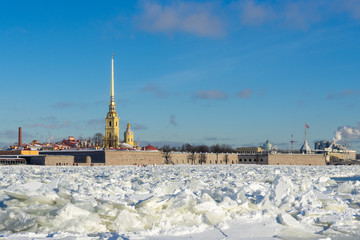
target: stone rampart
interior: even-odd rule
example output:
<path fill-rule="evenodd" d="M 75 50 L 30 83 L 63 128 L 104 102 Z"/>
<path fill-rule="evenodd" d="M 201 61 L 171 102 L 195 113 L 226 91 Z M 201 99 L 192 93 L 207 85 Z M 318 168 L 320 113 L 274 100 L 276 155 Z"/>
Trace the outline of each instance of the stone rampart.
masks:
<path fill-rule="evenodd" d="M 57 166 L 72 166 L 74 162 L 74 156 L 58 155 L 39 155 L 37 156 L 31 156 L 30 160 L 30 164 L 34 165 L 38 165 Z"/>
<path fill-rule="evenodd" d="M 227 154 L 223 153 L 218 154 L 212 153 L 205 153 L 206 159 L 206 163 L 204 164 L 235 164 L 239 161 L 238 160 L 237 154 L 233 154 L 231 153 Z M 189 157 L 192 153 L 176 152 L 175 152 L 171 154 L 172 163 L 177 164 L 191 164 L 191 159 L 190 161 Z M 195 153 L 195 164 L 199 164 L 200 153 Z"/>
<path fill-rule="evenodd" d="M 161 152 L 141 151 L 123 151 L 109 150 L 105 150 L 105 164 L 108 165 L 151 165 L 155 164 L 159 165 L 164 163 Z"/>
<path fill-rule="evenodd" d="M 326 159 L 324 155 L 320 154 L 269 154 L 268 159 L 268 164 L 271 165 L 310 165 L 312 166 L 317 165 L 326 165 Z"/>
<path fill-rule="evenodd" d="M 63 166 L 94 166 L 107 165 L 111 166 L 118 165 L 160 165 L 164 164 L 164 159 L 161 152 L 143 151 L 127 151 L 105 150 L 103 151 L 54 151 L 52 155 L 48 155 L 30 156 L 30 160 L 28 163 L 36 165 Z M 249 154 L 225 154 L 205 153 L 206 162 L 203 164 L 242 164 L 287 165 L 326 165 L 325 156 L 321 154 L 287 154 L 271 153 Z M 177 152 L 171 152 L 171 160 L 173 164 L 192 164 L 190 157 L 191 153 Z M 195 160 L 194 164 L 199 164 L 200 153 L 195 153 Z M 61 156 L 60 153 L 67 153 Z"/>

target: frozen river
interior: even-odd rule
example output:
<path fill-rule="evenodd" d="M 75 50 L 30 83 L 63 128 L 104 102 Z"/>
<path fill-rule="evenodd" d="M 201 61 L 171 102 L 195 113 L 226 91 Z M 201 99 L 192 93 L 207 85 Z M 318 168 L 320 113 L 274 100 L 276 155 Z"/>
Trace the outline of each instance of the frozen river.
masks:
<path fill-rule="evenodd" d="M 303 166 L 209 165 L 203 166 L 180 165 L 176 166 L 159 166 L 143 167 L 129 166 L 107 167 L 51 167 L 29 166 L 0 166 L 0 237 L 6 237 L 10 239 L 44 239 L 48 237 L 60 239 L 67 237 L 73 238 L 150 239 L 269 239 L 277 238 L 284 239 L 304 238 L 309 239 L 360 239 L 360 166 L 333 166 L 319 167 Z"/>

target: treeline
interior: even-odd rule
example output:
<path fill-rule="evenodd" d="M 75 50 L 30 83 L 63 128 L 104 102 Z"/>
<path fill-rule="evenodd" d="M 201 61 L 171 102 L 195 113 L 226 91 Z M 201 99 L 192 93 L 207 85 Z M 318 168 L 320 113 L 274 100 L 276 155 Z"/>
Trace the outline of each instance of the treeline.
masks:
<path fill-rule="evenodd" d="M 234 153 L 237 151 L 229 145 L 223 144 L 216 144 L 211 146 L 203 145 L 192 145 L 187 143 L 177 147 L 175 146 L 164 145 L 164 146 L 157 148 L 165 152 L 180 152 L 199 153 Z"/>

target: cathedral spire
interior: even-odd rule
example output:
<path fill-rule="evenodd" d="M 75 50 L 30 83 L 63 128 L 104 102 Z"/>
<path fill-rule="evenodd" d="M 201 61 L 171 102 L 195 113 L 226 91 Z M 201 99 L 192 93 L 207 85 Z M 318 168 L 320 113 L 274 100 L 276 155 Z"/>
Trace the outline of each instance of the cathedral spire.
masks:
<path fill-rule="evenodd" d="M 114 99 L 114 70 L 113 59 L 113 55 L 112 53 L 111 74 L 111 91 L 110 98 L 109 111 L 105 119 L 105 134 L 103 138 L 103 147 L 106 148 L 117 148 L 119 145 L 119 119 L 118 115 L 116 111 L 116 107 Z"/>
<path fill-rule="evenodd" d="M 110 101 L 113 102 L 114 100 L 114 73 L 113 58 L 114 54 L 112 52 L 112 64 L 111 79 L 111 97 Z"/>

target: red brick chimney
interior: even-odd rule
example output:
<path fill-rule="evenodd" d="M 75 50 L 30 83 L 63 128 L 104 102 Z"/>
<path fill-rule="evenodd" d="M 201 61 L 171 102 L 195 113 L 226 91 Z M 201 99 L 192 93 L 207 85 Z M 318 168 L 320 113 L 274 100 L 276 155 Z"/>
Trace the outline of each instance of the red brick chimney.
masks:
<path fill-rule="evenodd" d="M 21 129 L 22 131 L 21 127 L 19 127 L 18 138 L 18 146 L 20 147 L 22 144 L 22 133 Z"/>

